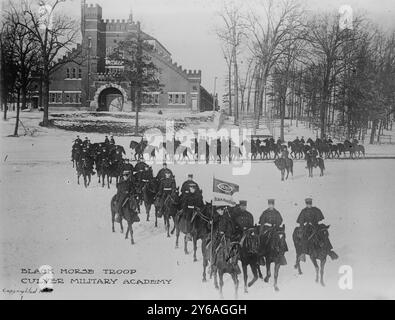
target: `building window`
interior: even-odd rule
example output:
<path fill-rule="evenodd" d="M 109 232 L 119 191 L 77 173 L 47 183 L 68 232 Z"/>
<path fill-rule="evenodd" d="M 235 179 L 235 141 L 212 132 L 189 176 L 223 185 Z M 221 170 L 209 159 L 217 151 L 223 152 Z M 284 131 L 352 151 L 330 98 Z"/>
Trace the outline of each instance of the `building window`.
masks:
<path fill-rule="evenodd" d="M 82 69 L 79 69 L 78 74 L 78 78 L 81 79 L 82 79 Z"/>
<path fill-rule="evenodd" d="M 72 71 L 72 78 L 75 79 L 76 77 L 76 68 L 73 68 Z"/>
<path fill-rule="evenodd" d="M 143 92 L 142 103 L 144 105 L 159 105 L 159 93 L 155 92 L 153 93 L 149 92 L 145 92 L 144 94 Z"/>
<path fill-rule="evenodd" d="M 62 92 L 58 91 L 54 92 L 50 92 L 49 96 L 49 100 L 50 104 L 61 104 L 62 102 Z"/>
<path fill-rule="evenodd" d="M 67 104 L 77 104 L 81 103 L 81 92 L 76 92 L 76 91 L 74 92 L 65 92 L 64 95 L 64 102 Z"/>
<path fill-rule="evenodd" d="M 186 103 L 186 93 L 168 93 L 169 99 L 169 105 L 185 105 Z"/>
<path fill-rule="evenodd" d="M 68 67 L 66 70 L 66 79 L 70 79 L 70 70 Z"/>

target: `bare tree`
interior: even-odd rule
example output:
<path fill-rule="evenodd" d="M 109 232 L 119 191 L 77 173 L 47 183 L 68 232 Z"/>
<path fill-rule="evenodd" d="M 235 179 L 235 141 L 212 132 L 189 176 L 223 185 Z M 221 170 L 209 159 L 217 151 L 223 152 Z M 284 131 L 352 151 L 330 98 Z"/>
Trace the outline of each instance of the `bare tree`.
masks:
<path fill-rule="evenodd" d="M 228 54 L 228 62 L 233 63 L 233 78 L 234 98 L 233 102 L 234 108 L 235 123 L 238 123 L 239 119 L 239 56 L 242 43 L 244 40 L 246 35 L 245 30 L 246 26 L 244 16 L 243 16 L 241 7 L 236 5 L 233 3 L 224 3 L 223 10 L 219 13 L 223 26 L 217 29 L 217 34 L 219 38 L 223 43 L 226 48 L 225 50 Z"/>
<path fill-rule="evenodd" d="M 14 66 L 14 70 L 16 79 L 15 83 L 15 87 L 17 94 L 16 123 L 15 122 L 14 136 L 18 136 L 18 132 L 20 109 L 26 109 L 28 88 L 32 80 L 32 71 L 38 66 L 38 50 L 37 43 L 32 39 L 32 35 L 20 23 L 20 17 L 24 14 L 13 7 L 6 13 L 5 17 L 6 30 L 3 35 L 3 39 L 7 44 L 7 55 L 9 56 L 9 60 Z"/>
<path fill-rule="evenodd" d="M 260 1 L 260 5 L 251 9 L 248 18 L 248 28 L 251 41 L 249 46 L 252 53 L 255 58 L 257 68 L 255 86 L 255 90 L 256 94 L 254 103 L 256 117 L 259 117 L 262 112 L 263 102 L 263 98 L 267 81 L 271 71 L 281 56 L 288 47 L 288 43 L 294 38 L 290 35 L 296 35 L 302 26 L 303 9 L 298 2 L 291 0 L 275 1 L 269 0 Z"/>
<path fill-rule="evenodd" d="M 42 88 L 43 94 L 42 101 L 44 112 L 42 126 L 49 126 L 49 94 L 50 76 L 52 72 L 62 65 L 71 61 L 75 61 L 80 52 L 71 51 L 76 44 L 79 30 L 77 21 L 61 13 L 61 4 L 67 0 L 55 0 L 51 2 L 40 0 L 36 6 L 29 1 L 23 0 L 22 4 L 23 14 L 20 18 L 20 25 L 28 30 L 32 39 L 39 45 L 40 64 L 42 71 Z M 42 14 L 39 9 L 44 6 L 47 8 L 47 20 L 43 22 Z M 67 59 L 59 59 L 61 55 L 66 55 Z"/>

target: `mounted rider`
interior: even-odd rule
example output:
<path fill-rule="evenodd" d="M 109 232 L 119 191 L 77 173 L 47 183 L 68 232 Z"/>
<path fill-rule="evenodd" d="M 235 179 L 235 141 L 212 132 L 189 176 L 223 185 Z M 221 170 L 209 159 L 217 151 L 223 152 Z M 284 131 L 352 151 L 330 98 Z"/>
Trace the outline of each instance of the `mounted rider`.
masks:
<path fill-rule="evenodd" d="M 192 218 L 194 213 L 196 209 L 202 209 L 204 205 L 200 190 L 197 190 L 195 186 L 190 186 L 188 194 L 187 193 L 183 202 L 182 210 L 182 214 L 186 217 L 187 221 L 192 222 Z M 188 230 L 189 233 L 192 230 Z"/>
<path fill-rule="evenodd" d="M 123 172 L 120 178 L 120 180 L 117 184 L 117 193 L 115 199 L 117 206 L 117 211 L 120 215 L 123 207 L 127 205 L 129 198 L 133 196 L 134 192 L 134 187 L 132 182 L 131 181 L 131 177 L 127 172 Z M 139 222 L 139 218 L 135 214 L 136 220 L 135 222 Z"/>
<path fill-rule="evenodd" d="M 252 214 L 248 211 L 247 210 L 247 201 L 243 200 L 241 200 L 237 206 L 232 210 L 232 219 L 234 223 L 235 238 L 239 241 L 242 239 L 244 231 L 254 227 L 254 219 Z"/>
<path fill-rule="evenodd" d="M 75 140 L 74 139 L 74 144 L 77 145 L 82 145 L 83 142 L 79 135 L 78 134 Z"/>
<path fill-rule="evenodd" d="M 174 178 L 174 174 L 173 173 L 169 168 L 168 170 L 167 164 L 168 163 L 164 162 L 162 167 L 157 174 L 156 179 L 160 182 L 165 178 L 167 173 L 171 175 L 169 176 Z"/>
<path fill-rule="evenodd" d="M 105 137 L 104 144 L 109 145 L 110 143 L 110 141 L 107 135 Z"/>
<path fill-rule="evenodd" d="M 129 158 L 128 160 L 127 158 L 123 160 L 122 169 L 123 173 L 124 172 L 126 171 L 131 178 L 133 176 L 134 168 L 132 164 L 131 165 Z"/>
<path fill-rule="evenodd" d="M 115 145 L 115 141 L 113 136 L 111 135 L 110 139 L 110 143 L 111 145 Z"/>
<path fill-rule="evenodd" d="M 164 178 L 160 181 L 159 190 L 157 194 L 156 199 L 159 199 L 159 207 L 162 208 L 165 200 L 176 188 L 176 183 L 173 177 L 170 172 L 165 172 L 165 178 Z"/>
<path fill-rule="evenodd" d="M 197 192 L 201 194 L 201 191 L 199 186 L 193 179 L 193 174 L 188 174 L 188 179 L 182 184 L 181 191 L 181 200 L 183 204 L 184 202 L 184 201 L 187 196 L 190 192 L 190 188 L 193 187 Z"/>
<path fill-rule="evenodd" d="M 138 183 L 141 183 L 143 174 L 145 172 L 146 168 L 149 168 L 149 165 L 147 164 L 139 158 L 134 168 L 134 174 Z"/>
<path fill-rule="evenodd" d="M 311 250 L 310 238 L 316 233 L 320 236 L 328 255 L 334 260 L 338 258 L 338 256 L 334 251 L 331 243 L 327 234 L 323 235 L 319 231 L 323 229 L 327 229 L 328 227 L 320 223 L 324 218 L 322 211 L 318 207 L 313 207 L 312 202 L 312 198 L 305 199 L 306 206 L 300 213 L 297 219 L 297 223 L 300 225 L 302 237 L 301 241 L 303 253 L 301 257 L 301 261 L 305 261 L 305 254 L 309 254 Z"/>
<path fill-rule="evenodd" d="M 260 236 L 261 244 L 267 244 L 273 239 L 274 233 L 280 231 L 285 232 L 285 226 L 280 228 L 283 223 L 283 219 L 279 211 L 275 207 L 275 199 L 268 199 L 268 209 L 265 210 L 260 217 L 259 221 L 260 229 Z M 288 251 L 288 248 L 286 242 L 284 242 L 284 246 L 280 249 L 283 253 Z M 285 265 L 286 263 L 285 258 L 280 264 Z"/>
<path fill-rule="evenodd" d="M 303 135 L 300 140 L 300 143 L 304 145 L 305 145 L 306 141 L 305 143 L 305 140 Z"/>

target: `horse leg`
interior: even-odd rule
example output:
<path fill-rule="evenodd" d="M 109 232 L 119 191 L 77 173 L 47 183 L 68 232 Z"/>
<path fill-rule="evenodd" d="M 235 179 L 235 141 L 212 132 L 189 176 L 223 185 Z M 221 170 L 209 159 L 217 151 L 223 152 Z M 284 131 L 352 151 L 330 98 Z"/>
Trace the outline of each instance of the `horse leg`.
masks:
<path fill-rule="evenodd" d="M 274 287 L 275 291 L 279 292 L 279 289 L 277 285 L 278 276 L 280 267 L 280 264 L 279 263 L 275 263 L 274 272 Z"/>
<path fill-rule="evenodd" d="M 150 208 L 148 204 L 145 204 L 146 214 L 147 217 L 146 220 L 148 223 L 149 221 L 150 215 L 149 217 L 150 212 Z"/>
<path fill-rule="evenodd" d="M 248 293 L 248 285 L 247 287 L 248 273 L 247 267 L 248 265 L 246 263 L 242 262 L 243 277 L 244 281 L 244 292 L 247 293 Z"/>
<path fill-rule="evenodd" d="M 236 273 L 234 273 L 236 272 L 232 273 L 232 278 L 234 283 L 235 293 L 235 300 L 239 299 L 238 298 L 238 293 L 239 281 Z"/>
<path fill-rule="evenodd" d="M 121 218 L 119 223 L 120 225 L 121 233 L 123 233 L 124 232 L 123 223 L 122 224 L 123 219 Z"/>
<path fill-rule="evenodd" d="M 197 250 L 197 235 L 194 235 L 193 238 L 193 248 L 194 252 L 193 256 L 194 262 L 197 262 L 197 258 L 196 254 Z"/>
<path fill-rule="evenodd" d="M 128 239 L 128 235 L 130 231 L 129 227 L 129 223 L 126 231 L 125 238 L 126 239 Z"/>
<path fill-rule="evenodd" d="M 253 279 L 248 283 L 248 287 L 251 287 L 258 279 L 258 270 L 259 266 L 258 263 L 251 263 L 250 266 L 251 270 L 253 274 Z"/>
<path fill-rule="evenodd" d="M 166 223 L 167 237 L 170 238 L 170 217 L 166 217 Z"/>
<path fill-rule="evenodd" d="M 219 285 L 220 297 L 221 299 L 225 298 L 223 296 L 223 287 L 224 283 L 223 278 L 223 271 L 221 270 L 218 271 L 219 275 Z"/>
<path fill-rule="evenodd" d="M 176 235 L 176 242 L 175 249 L 178 249 L 179 247 L 179 238 L 180 232 L 179 228 L 177 228 Z"/>
<path fill-rule="evenodd" d="M 296 257 L 296 262 L 294 266 L 294 268 L 298 270 L 298 274 L 301 275 L 303 274 L 300 266 L 300 258 L 297 252 Z"/>
<path fill-rule="evenodd" d="M 111 216 L 112 228 L 112 232 L 115 233 L 115 229 L 114 225 L 115 219 L 115 213 L 112 209 L 111 211 Z"/>
<path fill-rule="evenodd" d="M 325 286 L 324 279 L 323 280 L 324 276 L 324 271 L 326 260 L 326 258 L 325 258 L 320 261 L 320 282 L 323 287 Z"/>
<path fill-rule="evenodd" d="M 270 271 L 271 266 L 271 262 L 269 262 L 269 259 L 266 259 L 266 277 L 264 279 L 265 282 L 268 283 L 271 276 L 271 269 Z"/>
<path fill-rule="evenodd" d="M 202 239 L 201 252 L 202 250 L 203 264 L 203 275 L 202 282 L 207 282 L 206 271 L 207 266 L 208 264 L 208 260 L 206 254 L 205 242 Z"/>
<path fill-rule="evenodd" d="M 315 268 L 316 274 L 316 281 L 318 284 L 319 280 L 319 269 L 316 259 L 310 256 L 310 258 Z"/>
<path fill-rule="evenodd" d="M 156 213 L 155 215 L 155 228 L 159 227 L 158 226 L 158 217 Z"/>
<path fill-rule="evenodd" d="M 187 235 L 184 235 L 184 252 L 187 256 L 189 254 L 187 246 L 188 242 Z"/>
<path fill-rule="evenodd" d="M 135 244 L 133 236 L 133 232 L 132 225 L 133 223 L 128 221 L 128 228 L 130 233 L 131 239 L 131 244 L 133 245 Z"/>

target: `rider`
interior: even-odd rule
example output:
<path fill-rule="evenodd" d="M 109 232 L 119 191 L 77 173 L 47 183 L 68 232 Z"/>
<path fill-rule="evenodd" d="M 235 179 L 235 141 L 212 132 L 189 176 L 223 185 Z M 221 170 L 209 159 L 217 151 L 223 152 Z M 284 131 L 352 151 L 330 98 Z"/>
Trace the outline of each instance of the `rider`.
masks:
<path fill-rule="evenodd" d="M 305 259 L 305 253 L 309 254 L 309 245 L 308 240 L 316 230 L 326 226 L 318 223 L 325 219 L 320 209 L 312 206 L 312 198 L 305 199 L 306 206 L 300 213 L 297 219 L 297 222 L 302 230 L 302 256 L 301 258 L 303 262 Z M 328 236 L 327 236 L 323 239 L 327 253 L 331 258 L 333 260 L 337 259 L 338 255 L 334 252 Z"/>
<path fill-rule="evenodd" d="M 306 143 L 303 135 L 300 140 L 300 143 L 304 145 Z"/>
<path fill-rule="evenodd" d="M 165 178 L 160 181 L 159 190 L 157 194 L 156 199 L 160 199 L 160 206 L 162 209 L 165 200 L 167 196 L 171 194 L 176 188 L 176 184 L 174 179 L 169 172 L 165 172 Z"/>
<path fill-rule="evenodd" d="M 121 213 L 121 209 L 126 205 L 127 200 L 133 193 L 133 185 L 130 181 L 130 176 L 126 173 L 128 172 L 123 172 L 120 178 L 120 180 L 117 184 L 117 192 L 115 200 L 116 200 L 118 213 Z"/>
<path fill-rule="evenodd" d="M 83 142 L 79 135 L 78 134 L 74 142 L 76 145 L 82 145 Z"/>
<path fill-rule="evenodd" d="M 181 191 L 181 196 L 182 204 L 189 193 L 190 192 L 190 188 L 193 187 L 199 192 L 200 192 L 200 188 L 198 184 L 193 180 L 193 174 L 188 174 L 188 180 L 187 180 L 182 184 Z"/>
<path fill-rule="evenodd" d="M 239 240 L 241 240 L 244 231 L 254 227 L 254 219 L 252 214 L 248 211 L 247 210 L 247 201 L 243 200 L 239 201 L 239 205 L 234 208 L 232 218 L 234 223 L 235 233 L 235 238 Z"/>
<path fill-rule="evenodd" d="M 110 143 L 110 142 L 107 135 L 105 137 L 104 144 L 109 145 Z"/>
<path fill-rule="evenodd" d="M 297 145 L 301 142 L 300 141 L 298 135 L 295 140 L 292 142 Z"/>
<path fill-rule="evenodd" d="M 168 173 L 169 173 L 171 177 L 174 177 L 173 172 L 169 169 L 168 169 L 166 161 L 165 163 L 164 161 L 162 169 L 160 169 L 156 177 L 159 182 L 165 178 L 167 172 Z"/>
<path fill-rule="evenodd" d="M 283 222 L 282 216 L 281 215 L 279 211 L 275 209 L 275 200 L 273 199 L 269 199 L 268 202 L 268 209 L 265 210 L 260 217 L 259 222 L 261 228 L 265 226 L 272 227 L 280 227 Z"/>
<path fill-rule="evenodd" d="M 279 230 L 279 229 L 283 222 L 283 219 L 279 211 L 275 209 L 275 199 L 268 199 L 268 208 L 262 214 L 259 220 L 261 239 L 264 243 L 269 241 L 273 237 L 273 232 Z M 282 251 L 285 252 L 289 250 L 285 242 Z M 282 264 L 286 264 L 285 258 L 283 259 Z"/>
<path fill-rule="evenodd" d="M 82 143 L 83 148 L 86 148 L 90 143 L 89 139 L 87 138 L 89 137 L 85 137 L 85 139 Z"/>
<path fill-rule="evenodd" d="M 232 219 L 229 210 L 224 206 L 217 206 L 214 211 L 216 214 L 214 215 L 212 223 L 213 223 L 214 237 L 214 249 L 218 248 L 219 243 L 223 237 L 230 240 L 233 236 L 234 232 L 234 228 Z"/>
<path fill-rule="evenodd" d="M 115 145 L 115 141 L 113 136 L 111 135 L 110 139 L 110 143 L 111 145 Z"/>
<path fill-rule="evenodd" d="M 123 160 L 122 171 L 124 171 L 128 172 L 128 173 L 131 177 L 134 170 L 134 167 L 133 166 L 127 158 Z"/>
<path fill-rule="evenodd" d="M 281 154 L 281 158 L 286 159 L 290 158 L 289 157 L 289 152 L 287 147 L 285 145 L 282 149 Z"/>
<path fill-rule="evenodd" d="M 185 215 L 188 221 L 191 221 L 193 213 L 196 208 L 202 208 L 204 204 L 203 203 L 199 190 L 197 190 L 195 186 L 189 186 L 189 191 L 184 200 L 183 205 L 183 211 L 182 211 Z M 189 232 L 191 231 L 190 229 Z"/>

